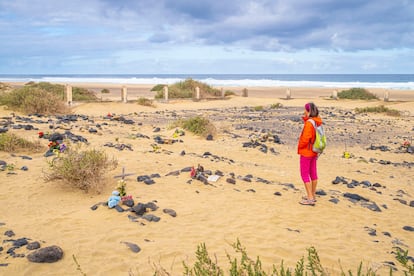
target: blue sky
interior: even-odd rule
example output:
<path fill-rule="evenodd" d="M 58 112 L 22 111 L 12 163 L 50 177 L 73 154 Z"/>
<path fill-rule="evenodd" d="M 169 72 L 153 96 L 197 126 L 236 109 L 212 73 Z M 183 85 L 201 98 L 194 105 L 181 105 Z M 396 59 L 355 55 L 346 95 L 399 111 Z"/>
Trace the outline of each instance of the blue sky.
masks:
<path fill-rule="evenodd" d="M 182 73 L 187 74 L 218 73 L 250 74 L 311 73 L 414 73 L 414 0 L 408 0 L 212 0 L 208 1 L 200 0 L 74 0 L 68 1 L 52 0 L 0 0 L 0 74 L 62 74 L 66 73 L 91 74 L 155 74 Z"/>

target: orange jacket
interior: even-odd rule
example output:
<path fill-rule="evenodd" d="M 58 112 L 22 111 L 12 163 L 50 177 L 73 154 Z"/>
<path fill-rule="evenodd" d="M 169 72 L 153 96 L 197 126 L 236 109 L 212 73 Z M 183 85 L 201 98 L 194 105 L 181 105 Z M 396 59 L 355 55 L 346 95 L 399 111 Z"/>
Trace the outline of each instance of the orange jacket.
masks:
<path fill-rule="evenodd" d="M 305 157 L 313 157 L 318 155 L 318 154 L 312 151 L 312 146 L 315 139 L 316 133 L 315 135 L 315 130 L 311 122 L 308 122 L 309 117 L 303 117 L 304 123 L 303 129 L 298 142 L 298 148 L 297 153 Z M 317 126 L 321 125 L 323 120 L 319 117 L 313 117 L 312 119 L 314 120 Z"/>

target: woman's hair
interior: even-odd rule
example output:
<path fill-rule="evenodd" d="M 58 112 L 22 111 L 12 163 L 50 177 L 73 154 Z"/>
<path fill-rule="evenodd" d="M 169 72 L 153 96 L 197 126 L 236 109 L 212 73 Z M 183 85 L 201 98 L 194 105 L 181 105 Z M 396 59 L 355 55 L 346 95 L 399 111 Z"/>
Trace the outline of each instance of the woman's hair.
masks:
<path fill-rule="evenodd" d="M 317 117 L 319 116 L 319 112 L 317 106 L 312 102 L 308 103 L 309 105 L 309 117 Z"/>

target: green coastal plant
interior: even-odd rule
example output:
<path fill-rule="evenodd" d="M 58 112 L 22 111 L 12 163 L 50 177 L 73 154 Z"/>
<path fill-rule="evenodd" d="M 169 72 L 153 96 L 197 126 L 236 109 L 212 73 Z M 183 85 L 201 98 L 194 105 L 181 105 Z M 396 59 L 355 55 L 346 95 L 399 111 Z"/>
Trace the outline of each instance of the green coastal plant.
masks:
<path fill-rule="evenodd" d="M 145 106 L 154 107 L 153 100 L 147 98 L 141 97 L 139 97 L 137 103 L 140 105 Z"/>
<path fill-rule="evenodd" d="M 70 113 L 70 109 L 66 106 L 65 102 L 66 98 L 65 87 L 60 84 L 54 84 L 46 82 L 41 82 L 37 83 L 33 82 L 29 82 L 22 87 L 17 88 L 7 92 L 0 93 L 0 105 L 4 105 L 13 110 L 17 110 L 29 114 L 29 113 L 48 114 L 65 114 Z M 74 87 L 72 89 L 72 97 L 73 101 L 92 101 L 97 100 L 96 94 L 84 88 Z"/>
<path fill-rule="evenodd" d="M 275 104 L 271 104 L 270 107 L 272 109 L 276 109 L 281 108 L 284 106 L 280 103 L 273 103 Z"/>
<path fill-rule="evenodd" d="M 225 92 L 224 90 L 224 95 L 225 97 L 237 95 L 236 94 L 235 92 L 230 90 L 226 90 Z"/>
<path fill-rule="evenodd" d="M 379 98 L 367 90 L 363 88 L 350 88 L 352 89 L 344 90 L 342 91 L 337 94 L 338 98 L 343 99 L 351 99 L 370 100 L 377 99 Z"/>
<path fill-rule="evenodd" d="M 256 111 L 263 111 L 264 109 L 264 107 L 260 105 L 261 106 L 257 106 L 253 107 L 253 110 Z"/>
<path fill-rule="evenodd" d="M 227 257 L 229 264 L 228 273 L 225 273 L 223 268 L 219 267 L 217 258 L 212 258 L 209 253 L 204 243 L 198 245 L 196 252 L 195 251 L 196 260 L 193 265 L 183 262 L 184 270 L 183 274 L 191 276 L 196 275 L 214 275 L 218 276 L 225 275 L 262 275 L 289 276 L 294 275 L 299 276 L 306 275 L 321 276 L 330 275 L 328 271 L 323 267 L 316 249 L 313 247 L 307 248 L 307 258 L 302 257 L 296 264 L 294 269 L 286 267 L 282 261 L 280 266 L 273 265 L 272 271 L 266 271 L 264 270 L 259 256 L 253 259 L 248 255 L 246 248 L 242 246 L 242 245 L 238 238 L 237 241 L 230 246 L 237 252 L 235 256 L 227 253 Z M 362 262 L 357 269 L 356 275 L 362 276 L 365 275 L 370 276 L 375 274 L 372 269 L 368 268 L 364 273 L 362 270 Z M 348 270 L 346 274 L 342 269 L 341 275 L 353 275 L 352 270 Z M 157 274 L 157 272 L 153 275 L 170 275 L 163 273 Z M 157 269 L 158 272 L 163 270 Z M 390 269 L 390 273 L 392 276 L 392 272 Z"/>
<path fill-rule="evenodd" d="M 158 84 L 154 86 L 150 91 L 156 91 L 154 92 L 163 91 L 165 84 Z"/>
<path fill-rule="evenodd" d="M 57 96 L 63 100 L 66 100 L 65 86 L 60 84 L 55 84 L 47 82 L 40 82 L 38 83 L 34 82 L 30 82 L 26 84 L 25 83 L 25 87 L 37 88 L 51 93 Z M 72 97 L 73 101 L 93 101 L 97 100 L 95 93 L 84 88 L 76 87 L 72 87 Z"/>
<path fill-rule="evenodd" d="M 94 92 L 88 90 L 88 89 L 77 87 L 73 87 L 72 90 L 73 96 L 73 101 L 94 101 L 98 100 L 98 99 Z M 65 96 L 66 98 L 66 95 Z"/>
<path fill-rule="evenodd" d="M 395 117 L 401 116 L 401 115 L 400 111 L 386 107 L 383 105 L 379 105 L 381 106 L 371 107 L 359 108 L 355 108 L 355 112 L 358 113 L 385 113 L 386 115 L 393 116 L 397 116 Z"/>
<path fill-rule="evenodd" d="M 64 102 L 57 95 L 41 89 L 35 87 L 25 86 L 20 88 L 12 90 L 11 92 L 0 95 L 0 105 L 6 105 L 9 109 L 14 110 L 20 111 L 28 114 L 32 113 L 45 114 L 64 114 L 69 113 L 68 107 L 66 107 Z"/>
<path fill-rule="evenodd" d="M 264 276 L 268 275 L 277 276 L 304 276 L 302 275 L 323 276 L 332 275 L 329 270 L 323 266 L 316 249 L 312 246 L 307 249 L 307 259 L 303 256 L 297 261 L 294 268 L 285 267 L 283 260 L 279 266 L 273 264 L 271 271 L 267 271 L 262 268 L 262 264 L 259 255 L 254 259 L 249 256 L 245 247 L 244 248 L 238 238 L 237 241 L 231 245 L 236 254 L 232 255 L 226 253 L 229 264 L 226 272 L 224 268 L 219 266 L 219 261 L 215 255 L 211 257 L 204 242 L 199 244 L 195 253 L 196 260 L 191 264 L 184 261 L 183 264 L 184 270 L 183 275 L 192 276 L 202 276 L 213 275 L 217 276 L 228 275 L 236 276 L 240 275 L 259 276 Z M 398 271 L 398 275 L 414 276 L 414 264 L 408 255 L 408 251 L 404 251 L 400 248 L 396 247 L 396 259 L 404 270 Z M 337 275 L 346 276 L 374 276 L 378 274 L 372 268 L 368 267 L 364 270 L 362 261 L 360 262 L 355 271 L 349 268 L 346 272 L 341 266 L 341 272 Z M 154 275 L 158 276 L 173 275 L 160 265 L 154 265 Z M 389 267 L 389 276 L 393 275 L 394 268 Z"/>
<path fill-rule="evenodd" d="M 168 96 L 170 99 L 183 98 L 193 98 L 196 91 L 197 86 L 200 90 L 201 98 L 210 97 L 221 97 L 221 90 L 212 87 L 202 82 L 194 80 L 190 78 L 183 81 L 181 81 L 168 86 Z M 164 98 L 164 84 L 159 84 L 155 86 L 150 90 L 157 92 L 155 96 L 156 99 L 160 99 Z M 229 95 L 231 91 L 226 91 Z"/>
<path fill-rule="evenodd" d="M 44 173 L 44 178 L 46 181 L 61 180 L 64 184 L 83 190 L 87 192 L 91 191 L 99 193 L 105 186 L 104 179 L 105 173 L 110 170 L 115 169 L 118 163 L 115 159 L 109 158 L 103 150 L 89 149 L 83 150 L 79 144 L 74 146 L 68 146 L 64 153 L 47 161 L 50 170 Z"/>
<path fill-rule="evenodd" d="M 216 130 L 215 126 L 206 118 L 200 116 L 196 116 L 186 119 L 180 119 L 176 121 L 171 124 L 170 128 L 173 128 L 180 127 L 189 131 L 197 135 L 203 136 L 205 137 L 210 134 L 215 134 Z"/>
<path fill-rule="evenodd" d="M 24 151 L 39 152 L 44 148 L 39 141 L 35 142 L 30 141 L 17 135 L 13 133 L 1 133 L 0 136 L 0 151 L 11 152 L 20 152 Z"/>
<path fill-rule="evenodd" d="M 189 276 L 194 275 L 206 275 L 219 276 L 224 275 L 223 270 L 218 266 L 216 257 L 214 261 L 210 256 L 207 250 L 205 243 L 201 243 L 203 244 L 198 245 L 195 253 L 196 255 L 196 260 L 192 267 L 183 262 L 184 270 L 184 274 Z"/>
<path fill-rule="evenodd" d="M 396 248 L 396 258 L 399 263 L 407 270 L 404 271 L 404 275 L 406 276 L 410 275 L 410 276 L 414 275 L 414 263 L 411 257 L 411 264 L 409 264 L 408 250 L 404 251 L 400 248 L 398 247 L 394 247 L 395 250 Z"/>

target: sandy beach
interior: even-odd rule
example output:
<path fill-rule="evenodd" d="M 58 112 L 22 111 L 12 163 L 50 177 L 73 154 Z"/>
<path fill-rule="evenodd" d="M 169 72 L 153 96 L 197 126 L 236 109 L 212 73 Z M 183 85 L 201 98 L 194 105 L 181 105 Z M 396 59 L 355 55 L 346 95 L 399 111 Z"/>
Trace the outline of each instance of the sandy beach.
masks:
<path fill-rule="evenodd" d="M 13 125 L 31 124 L 36 128 L 29 130 L 10 128 L 10 132 L 37 142 L 39 131 L 64 133 L 66 129 L 87 139 L 82 147 L 102 149 L 119 161 L 118 168 L 107 173 L 105 189 L 99 194 L 88 193 L 54 182 L 45 182 L 43 176 L 48 167 L 44 153 L 20 152 L 12 153 L 0 152 L 0 159 L 15 166 L 14 172 L 0 171 L 0 250 L 0 275 L 88 275 L 152 275 L 156 269 L 162 267 L 172 275 L 183 275 L 183 263 L 194 264 L 196 247 L 204 242 L 211 256 L 217 256 L 218 263 L 226 272 L 229 265 L 226 254 L 238 257 L 231 245 L 239 240 L 253 260 L 259 255 L 264 269 L 271 272 L 273 265 L 280 266 L 281 262 L 292 270 L 311 245 L 315 247 L 323 265 L 331 275 L 340 275 L 341 269 L 356 271 L 361 261 L 380 275 L 388 275 L 390 266 L 397 269 L 395 276 L 404 271 L 395 258 L 396 245 L 414 255 L 414 206 L 414 154 L 406 152 L 400 147 L 406 141 L 414 142 L 414 91 L 389 89 L 390 101 L 382 101 L 386 89 L 370 90 L 381 99 L 373 101 L 331 100 L 333 88 L 316 88 L 256 87 L 248 88 L 248 97 L 241 97 L 241 87 L 227 87 L 237 94 L 224 100 L 198 101 L 184 100 L 154 101 L 154 107 L 137 105 L 136 100 L 141 97 L 153 98 L 152 85 L 128 85 L 128 103 L 120 102 L 121 84 L 88 84 L 71 84 L 89 88 L 102 98 L 102 103 L 74 103 L 72 114 L 85 115 L 89 119 L 60 124 L 55 116 L 41 118 L 15 113 L 21 117 L 34 119 L 29 122 L 13 117 Z M 296 151 L 297 143 L 302 127 L 301 116 L 304 104 L 312 100 L 319 108 L 327 132 L 328 146 L 318 163 L 319 182 L 316 206 L 303 206 L 298 203 L 305 193 L 299 172 L 299 157 Z M 123 166 L 127 174 L 127 194 L 131 195 L 136 203 L 154 202 L 159 208 L 147 212 L 160 218 L 158 222 L 137 218 L 132 220 L 130 211 L 118 212 L 99 203 L 106 202 L 116 186 Z M 25 238 L 40 242 L 42 247 L 57 245 L 64 251 L 63 259 L 55 263 L 43 264 L 29 262 L 25 257 L 13 257 L 6 252 L 12 247 L 10 239 Z M 208 118 L 216 128 L 212 141 L 186 131 L 184 136 L 173 138 L 175 128 L 168 127 L 179 118 L 188 118 L 198 115 Z M 190 173 L 182 170 L 199 164 L 213 173 L 219 171 L 223 174 L 217 181 L 206 184 L 190 177 Z M 382 114 L 357 114 L 354 109 L 380 105 L 401 111 L 402 117 L 393 117 Z M 268 152 L 244 144 L 267 133 L 278 136 L 281 142 L 263 141 Z M 178 140 L 170 144 L 159 144 L 160 150 L 154 151 L 152 145 L 156 136 Z M 157 174 L 151 186 L 137 180 L 138 176 Z M 132 120 L 132 124 L 104 118 L 109 113 Z M 12 111 L 0 106 L 0 118 L 10 117 Z M 125 242 L 138 245 L 141 249 L 139 253 L 132 252 Z M 107 143 L 128 145 L 132 150 L 109 147 Z M 29 250 L 21 246 L 14 253 L 27 255 Z M 174 209 L 176 217 L 166 214 L 163 209 Z M 10 230 L 16 234 L 12 238 L 3 234 Z M 365 200 L 351 199 L 350 194 L 358 195 Z M 280 103 L 283 107 L 272 109 L 269 105 Z M 351 153 L 351 158 L 343 158 L 344 151 Z M 104 88 L 109 88 L 110 94 L 99 93 Z M 291 99 L 286 99 L 286 89 L 291 91 Z M 235 179 L 235 184 L 228 183 L 229 178 Z M 263 110 L 253 110 L 258 106 L 263 106 Z M 45 123 L 35 123 L 38 118 Z M 25 165 L 29 170 L 20 170 Z"/>

